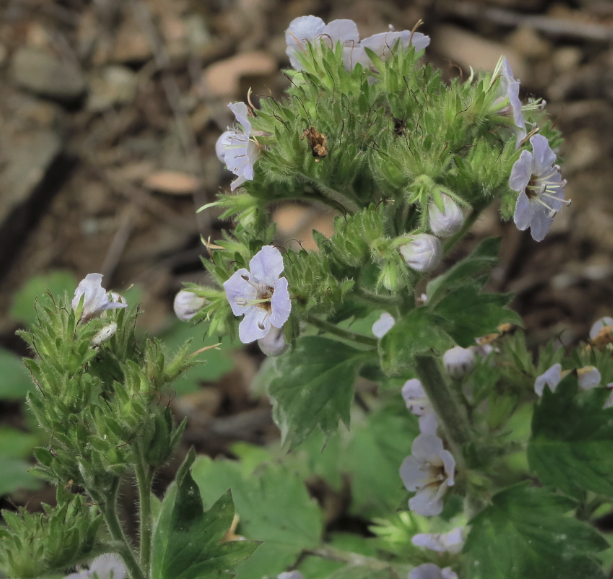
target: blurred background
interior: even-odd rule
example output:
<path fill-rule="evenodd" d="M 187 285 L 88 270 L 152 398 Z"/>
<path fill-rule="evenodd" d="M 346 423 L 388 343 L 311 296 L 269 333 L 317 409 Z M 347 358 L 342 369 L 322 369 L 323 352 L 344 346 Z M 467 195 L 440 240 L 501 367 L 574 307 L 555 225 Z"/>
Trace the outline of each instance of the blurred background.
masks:
<path fill-rule="evenodd" d="M 585 338 L 590 324 L 599 317 L 613 314 L 613 163 L 613 2 L 602 0 L 289 0 L 0 0 L 0 497 L 0 508 L 24 505 L 36 510 L 42 501 L 52 502 L 53 492 L 27 473 L 32 447 L 42 442 L 22 402 L 31 382 L 19 359 L 28 352 L 14 332 L 35 320 L 34 300 L 48 289 L 54 293 L 73 292 L 79 280 L 92 271 L 105 274 L 103 285 L 143 304 L 139 330 L 163 337 L 171 350 L 191 335 L 195 350 L 213 342 L 202 340 L 203 329 L 177 322 L 172 311 L 172 300 L 184 281 L 204 281 L 200 257 L 207 254 L 200 238 L 215 240 L 227 224 L 218 220 L 216 210 L 195 213 L 234 178 L 215 157 L 214 146 L 219 135 L 234 121 L 226 103 L 245 99 L 250 87 L 256 104 L 260 95 L 280 97 L 288 81 L 279 71 L 289 66 L 283 32 L 294 17 L 312 13 L 325 19 L 350 18 L 357 22 L 362 38 L 388 29 L 411 29 L 422 18 L 421 30 L 433 39 L 425 57 L 450 77 L 470 74 L 469 68 L 493 69 L 500 55 L 505 53 L 522 85 L 522 98 L 546 98 L 549 111 L 566 139 L 561 151 L 572 206 L 558 215 L 546 240 L 539 244 L 510 224 L 501 224 L 495 207 L 482 216 L 456 258 L 485 236 L 503 236 L 503 261 L 492 279 L 493 290 L 516 292 L 514 306 L 524 318 L 530 343 L 539 344 L 554 336 L 566 346 Z M 238 441 L 260 445 L 278 438 L 266 398 L 250 395 L 250 384 L 263 358 L 258 349 L 227 344 L 206 354 L 208 363 L 182 379 L 170 404 L 178 418 L 190 418 L 185 443 L 210 456 L 232 455 Z M 325 208 L 293 204 L 273 208 L 280 243 L 312 249 L 311 229 L 330 234 L 333 215 Z M 159 479 L 160 489 L 173 477 L 174 462 Z M 129 504 L 133 489 L 127 488 L 124 499 Z"/>

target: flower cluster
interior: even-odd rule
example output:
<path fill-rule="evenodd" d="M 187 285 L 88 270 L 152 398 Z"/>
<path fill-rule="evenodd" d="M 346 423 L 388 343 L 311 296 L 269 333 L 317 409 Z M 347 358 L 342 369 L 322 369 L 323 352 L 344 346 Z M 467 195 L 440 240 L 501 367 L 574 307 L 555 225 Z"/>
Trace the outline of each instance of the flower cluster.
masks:
<path fill-rule="evenodd" d="M 548 386 L 553 393 L 562 379 L 571 372 L 570 370 L 562 371 L 561 363 L 556 363 L 547 370 L 541 375 L 536 378 L 535 383 L 535 391 L 538 396 L 542 396 L 545 386 Z M 600 383 L 601 379 L 601 375 L 597 368 L 593 366 L 587 366 L 577 370 L 579 387 L 583 390 L 591 389 L 597 387 Z"/>
<path fill-rule="evenodd" d="M 413 46 L 418 53 L 430 44 L 430 38 L 423 34 L 406 30 L 398 32 L 392 29 L 388 32 L 376 34 L 361 41 L 356 23 L 347 19 L 335 20 L 326 25 L 322 19 L 314 16 L 304 16 L 294 19 L 291 23 L 285 34 L 287 45 L 286 53 L 294 70 L 303 70 L 300 54 L 307 55 L 309 50 L 317 49 L 316 41 L 323 40 L 333 49 L 340 42 L 343 49 L 343 64 L 348 71 L 353 69 L 358 63 L 365 69 L 369 69 L 373 64 L 366 49 L 373 51 L 375 55 L 384 60 L 391 55 L 394 47 L 398 43 L 405 48 Z"/>

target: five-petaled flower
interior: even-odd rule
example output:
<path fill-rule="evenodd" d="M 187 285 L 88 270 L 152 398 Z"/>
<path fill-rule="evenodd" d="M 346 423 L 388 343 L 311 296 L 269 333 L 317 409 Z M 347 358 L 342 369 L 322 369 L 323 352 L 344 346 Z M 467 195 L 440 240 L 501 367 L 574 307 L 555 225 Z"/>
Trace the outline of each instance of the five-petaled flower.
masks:
<path fill-rule="evenodd" d="M 103 312 L 107 310 L 127 307 L 127 304 L 119 301 L 112 301 L 107 291 L 101 286 L 102 274 L 94 273 L 88 275 L 77 285 L 72 302 L 72 308 L 76 313 L 82 298 L 83 300 L 83 306 L 80 320 L 86 321 L 101 314 Z"/>
<path fill-rule="evenodd" d="M 427 396 L 419 379 L 410 379 L 404 385 L 401 392 L 407 408 L 413 414 L 419 417 L 419 424 L 420 432 L 424 434 L 436 435 L 438 424 L 438 419 L 430 401 Z"/>
<path fill-rule="evenodd" d="M 98 557 L 92 562 L 89 570 L 79 572 L 68 575 L 63 579 L 124 579 L 127 575 L 125 567 L 120 557 L 115 554 L 106 554 Z"/>
<path fill-rule="evenodd" d="M 402 31 L 391 30 L 387 32 L 377 34 L 360 41 L 357 26 L 352 20 L 345 19 L 335 20 L 326 25 L 320 18 L 313 16 L 303 16 L 293 20 L 285 33 L 287 45 L 286 53 L 288 54 L 292 67 L 296 70 L 303 70 L 298 54 L 308 54 L 309 47 L 316 48 L 315 41 L 323 39 L 333 50 L 339 41 L 343 49 L 343 62 L 347 71 L 352 70 L 358 62 L 365 68 L 369 68 L 373 64 L 365 49 L 369 49 L 382 59 L 386 59 L 392 54 L 392 50 L 397 42 L 405 48 L 412 46 L 419 52 L 427 47 L 430 43 L 430 38 L 423 34 L 406 30 Z"/>
<path fill-rule="evenodd" d="M 426 563 L 414 568 L 409 574 L 408 579 L 458 579 L 457 575 L 449 566 L 442 569 L 433 563 Z"/>
<path fill-rule="evenodd" d="M 542 241 L 550 229 L 555 214 L 565 205 L 564 196 L 564 187 L 566 183 L 562 178 L 559 172 L 559 167 L 553 165 L 556 159 L 556 155 L 550 147 L 547 139 L 541 135 L 534 135 L 530 140 L 534 152 L 524 150 L 513 166 L 509 182 L 510 189 L 519 192 L 515 210 L 514 221 L 519 230 L 523 231 L 530 227 L 532 236 L 535 241 Z"/>
<path fill-rule="evenodd" d="M 410 491 L 416 491 L 416 495 L 409 500 L 409 509 L 423 516 L 437 516 L 443 511 L 443 498 L 449 487 L 454 485 L 455 460 L 449 451 L 444 449 L 442 440 L 436 436 L 422 433 L 414 439 L 411 450 L 412 454 L 405 459 L 400 468 L 400 475 L 405 486 Z"/>
<path fill-rule="evenodd" d="M 242 132 L 231 130 L 224 132 L 219 138 L 216 144 L 216 152 L 219 159 L 226 164 L 227 168 L 239 177 L 231 183 L 232 191 L 254 177 L 254 165 L 260 155 L 260 147 L 251 139 L 252 127 L 248 117 L 248 109 L 246 103 L 238 102 L 228 104 L 242 128 Z"/>
<path fill-rule="evenodd" d="M 291 311 L 291 303 L 288 290 L 288 279 L 279 277 L 284 269 L 283 258 L 281 252 L 273 246 L 264 246 L 251 260 L 249 264 L 250 271 L 242 268 L 235 272 L 223 285 L 230 305 L 235 316 L 245 315 L 239 326 L 239 337 L 242 343 L 249 343 L 266 337 L 271 327 L 281 328 L 288 319 Z"/>

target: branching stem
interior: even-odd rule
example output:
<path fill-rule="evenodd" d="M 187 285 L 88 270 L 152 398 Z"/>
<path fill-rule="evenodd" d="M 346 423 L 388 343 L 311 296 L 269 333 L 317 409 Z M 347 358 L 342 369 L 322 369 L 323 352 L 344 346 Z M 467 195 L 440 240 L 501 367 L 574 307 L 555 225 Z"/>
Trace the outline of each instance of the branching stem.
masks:
<path fill-rule="evenodd" d="M 313 316 L 308 316 L 306 321 L 324 331 L 354 342 L 372 347 L 377 347 L 377 339 L 352 332 L 339 327 L 329 322 L 317 318 Z"/>

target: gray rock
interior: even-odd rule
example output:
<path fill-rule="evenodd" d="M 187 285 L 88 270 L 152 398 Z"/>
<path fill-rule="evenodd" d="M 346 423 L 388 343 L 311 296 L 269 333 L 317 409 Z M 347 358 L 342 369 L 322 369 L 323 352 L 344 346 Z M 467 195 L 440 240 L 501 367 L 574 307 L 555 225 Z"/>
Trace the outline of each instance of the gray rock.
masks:
<path fill-rule="evenodd" d="M 37 48 L 24 47 L 17 50 L 12 60 L 13 74 L 14 78 L 18 85 L 39 95 L 67 102 L 77 100 L 84 92 L 86 87 L 84 78 L 81 69 L 76 63 L 61 60 L 52 54 Z"/>

